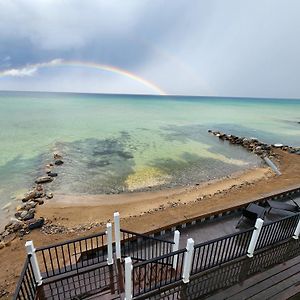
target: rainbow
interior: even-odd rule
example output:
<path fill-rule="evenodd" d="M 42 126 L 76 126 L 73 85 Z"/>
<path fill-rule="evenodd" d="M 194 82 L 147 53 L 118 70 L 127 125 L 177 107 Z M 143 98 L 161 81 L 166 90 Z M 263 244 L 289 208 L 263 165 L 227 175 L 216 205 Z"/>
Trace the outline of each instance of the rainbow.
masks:
<path fill-rule="evenodd" d="M 49 62 L 28 65 L 22 68 L 16 69 L 5 70 L 0 73 L 0 77 L 17 76 L 29 76 L 34 74 L 38 69 L 42 68 L 55 67 L 57 66 L 64 67 L 62 66 L 80 67 L 96 69 L 103 71 L 111 72 L 131 79 L 142 84 L 143 85 L 151 89 L 160 95 L 167 95 L 167 93 L 158 86 L 152 82 L 133 73 L 115 66 L 108 65 L 91 62 L 81 61 L 69 61 L 58 59 L 56 59 Z"/>

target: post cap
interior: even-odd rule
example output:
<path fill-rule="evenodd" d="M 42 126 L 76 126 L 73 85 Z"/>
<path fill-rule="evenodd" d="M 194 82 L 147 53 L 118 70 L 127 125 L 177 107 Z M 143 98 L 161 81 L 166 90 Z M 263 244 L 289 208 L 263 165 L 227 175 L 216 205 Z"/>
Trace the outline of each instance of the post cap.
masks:
<path fill-rule="evenodd" d="M 112 227 L 112 222 L 111 224 L 110 222 L 106 224 L 107 229 L 108 228 Z"/>

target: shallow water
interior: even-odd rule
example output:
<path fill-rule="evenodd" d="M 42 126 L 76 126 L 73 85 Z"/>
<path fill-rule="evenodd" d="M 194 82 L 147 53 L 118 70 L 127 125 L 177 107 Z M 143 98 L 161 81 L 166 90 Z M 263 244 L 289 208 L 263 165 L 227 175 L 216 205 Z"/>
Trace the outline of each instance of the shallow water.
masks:
<path fill-rule="evenodd" d="M 11 213 L 15 204 L 14 197 L 25 192 L 33 184 L 35 177 L 43 174 L 45 164 L 52 159 L 53 151 L 60 151 L 64 156 L 65 164 L 57 169 L 59 176 L 49 187 L 53 192 L 74 193 L 118 193 L 123 191 L 162 188 L 186 185 L 225 175 L 260 164 L 260 160 L 239 147 L 231 146 L 206 133 L 209 128 L 247 137 L 256 137 L 268 143 L 282 143 L 296 146 L 300 146 L 300 100 L 205 98 L 103 95 L 44 93 L 26 93 L 0 92 L 0 202 L 1 208 L 11 201 Z M 5 218 L 3 211 L 0 218 Z"/>

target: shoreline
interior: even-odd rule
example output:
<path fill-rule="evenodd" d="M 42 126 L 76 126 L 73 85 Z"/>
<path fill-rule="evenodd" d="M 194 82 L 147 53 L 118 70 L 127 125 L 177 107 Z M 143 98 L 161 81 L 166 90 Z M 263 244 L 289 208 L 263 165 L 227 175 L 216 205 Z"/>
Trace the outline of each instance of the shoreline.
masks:
<path fill-rule="evenodd" d="M 118 210 L 124 223 L 131 223 L 132 220 L 147 219 L 148 221 L 132 228 L 140 232 L 146 232 L 199 215 L 210 213 L 216 210 L 247 203 L 267 194 L 293 187 L 300 184 L 300 156 L 288 153 L 280 149 L 276 149 L 275 152 L 279 159 L 277 163 L 283 175 L 278 176 L 268 167 L 258 167 L 238 172 L 226 177 L 191 186 L 158 191 L 127 193 L 108 195 L 62 195 L 56 194 L 54 198 L 38 208 L 37 215 L 45 217 L 47 224 L 63 228 L 67 234 L 69 227 L 73 233 L 73 228 L 79 228 L 82 224 L 83 231 L 104 225 L 110 221 L 114 212 Z M 164 215 L 160 219 L 159 215 Z"/>
<path fill-rule="evenodd" d="M 112 218 L 112 213 L 117 210 L 121 213 L 121 227 L 128 230 L 142 233 L 152 231 L 208 214 L 228 208 L 249 203 L 259 198 L 287 189 L 292 188 L 300 184 L 300 155 L 294 155 L 278 149 L 274 149 L 279 159 L 279 165 L 282 175 L 278 176 L 273 175 L 258 179 L 254 182 L 250 183 L 237 185 L 235 181 L 239 179 L 228 179 L 224 181 L 232 180 L 231 188 L 220 192 L 220 182 L 207 183 L 205 188 L 202 185 L 190 187 L 186 189 L 181 189 L 181 193 L 157 198 L 166 203 L 174 197 L 180 198 L 181 201 L 170 207 L 160 208 L 158 203 L 151 199 L 149 205 L 153 205 L 157 207 L 153 211 L 139 215 L 133 213 L 134 209 L 141 209 L 136 207 L 136 201 L 132 200 L 125 205 L 114 205 L 113 202 L 105 208 L 104 204 L 96 209 L 94 206 L 88 206 L 60 207 L 56 206 L 55 201 L 52 202 L 53 208 L 50 207 L 52 198 L 47 204 L 40 207 L 37 212 L 38 215 L 47 214 L 47 220 L 45 226 L 71 227 L 69 231 L 58 230 L 56 233 L 50 234 L 42 230 L 34 230 L 20 239 L 15 239 L 10 246 L 0 249 L 0 258 L 2 262 L 2 272 L 0 272 L 0 290 L 4 291 L 9 298 L 14 290 L 21 270 L 24 262 L 25 254 L 24 245 L 26 240 L 33 240 L 35 247 L 39 247 L 96 233 L 105 230 L 105 223 Z M 211 195 L 201 199 L 198 195 L 205 189 Z M 84 228 L 72 227 L 73 226 L 79 226 L 80 220 L 87 224 Z M 262 174 L 269 172 L 269 169 L 263 168 Z M 92 225 L 92 219 L 96 219 L 97 224 Z M 88 219 L 87 217 L 90 212 L 94 215 Z M 219 191 L 213 195 L 211 189 Z M 197 196 L 199 199 L 193 198 L 192 195 Z M 142 209 L 146 212 L 146 206 Z M 153 191 L 147 194 L 153 194 Z M 128 196 L 133 197 L 131 193 Z"/>
<path fill-rule="evenodd" d="M 115 211 L 119 211 L 122 218 L 139 217 L 146 214 L 152 214 L 160 210 L 164 210 L 178 206 L 185 205 L 206 200 L 220 194 L 225 194 L 236 188 L 249 185 L 253 185 L 256 181 L 267 179 L 275 176 L 269 167 L 256 167 L 249 169 L 236 172 L 231 175 L 190 186 L 152 191 L 125 193 L 108 195 L 104 194 L 89 195 L 83 194 L 56 194 L 51 200 L 46 202 L 43 206 L 38 207 L 37 212 L 37 216 L 42 216 L 47 220 L 58 220 L 60 225 L 66 228 L 76 226 L 83 225 L 87 223 L 107 223 Z"/>

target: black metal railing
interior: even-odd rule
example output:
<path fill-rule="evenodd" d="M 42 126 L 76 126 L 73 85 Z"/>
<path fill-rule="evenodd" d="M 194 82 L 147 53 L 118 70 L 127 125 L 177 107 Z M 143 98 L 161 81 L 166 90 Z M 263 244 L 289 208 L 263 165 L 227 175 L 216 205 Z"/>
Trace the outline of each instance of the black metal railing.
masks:
<path fill-rule="evenodd" d="M 206 242 L 199 244 L 194 247 L 194 254 L 193 258 L 191 274 L 195 274 L 213 267 L 229 261 L 242 256 L 246 254 L 252 236 L 253 228 L 251 228 L 246 230 L 232 234 Z"/>
<path fill-rule="evenodd" d="M 142 262 L 133 265 L 132 277 L 133 285 L 133 297 L 138 296 L 172 283 L 174 283 L 182 280 L 182 276 L 183 266 L 186 249 L 183 249 L 155 258 Z"/>
<path fill-rule="evenodd" d="M 121 246 L 121 253 L 122 257 L 130 256 L 133 260 L 142 261 L 150 259 L 161 256 L 168 253 L 172 252 L 173 248 L 174 242 L 159 238 L 133 232 L 126 230 L 121 229 L 121 240 L 122 238 Z"/>
<path fill-rule="evenodd" d="M 14 295 L 13 300 L 32 300 L 36 299 L 37 285 L 35 280 L 32 266 L 31 261 L 31 255 L 27 255 L 24 266 L 22 270 L 18 284 Z"/>
<path fill-rule="evenodd" d="M 270 223 L 264 224 L 261 230 L 257 244 L 256 249 L 260 249 L 272 244 L 282 241 L 289 238 L 293 236 L 293 232 L 294 233 L 300 218 L 300 214 L 298 213 L 299 214 L 292 215 Z"/>
<path fill-rule="evenodd" d="M 177 299 L 203 299 L 207 297 L 215 299 L 233 298 L 237 299 L 241 298 L 236 288 L 231 294 L 230 291 L 224 295 L 221 290 L 234 285 L 250 277 L 259 272 L 264 271 L 276 265 L 286 261 L 300 254 L 300 245 L 299 240 L 290 239 L 290 240 L 280 243 L 273 247 L 268 247 L 259 251 L 251 260 L 247 259 L 245 256 L 222 265 L 208 270 L 202 273 L 196 274 L 191 277 L 189 283 L 185 284 L 181 281 L 174 284 L 163 287 L 152 292 L 135 298 L 140 300 L 145 299 L 176 300 Z M 261 281 L 253 281 L 252 289 L 256 290 L 255 284 L 256 285 L 258 290 L 261 285 Z M 220 290 L 221 294 L 215 294 Z M 291 285 L 295 284 L 291 280 Z"/>
<path fill-rule="evenodd" d="M 83 268 L 105 262 L 107 258 L 106 235 L 105 231 L 97 234 L 56 244 L 49 246 L 41 247 L 36 249 L 36 253 L 38 260 L 43 279 L 52 277 L 58 275 L 65 274 L 72 271 L 77 271 Z"/>

